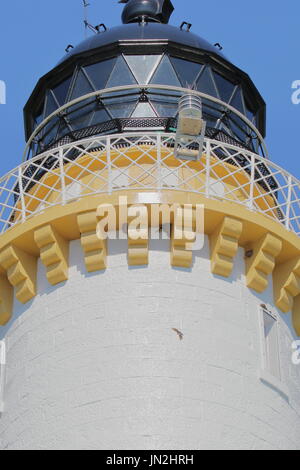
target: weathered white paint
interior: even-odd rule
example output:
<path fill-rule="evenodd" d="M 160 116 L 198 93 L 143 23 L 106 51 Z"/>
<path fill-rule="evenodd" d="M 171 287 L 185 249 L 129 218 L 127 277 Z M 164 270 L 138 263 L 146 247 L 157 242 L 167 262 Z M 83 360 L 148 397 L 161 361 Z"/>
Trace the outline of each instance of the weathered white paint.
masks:
<path fill-rule="evenodd" d="M 259 379 L 261 368 L 261 351 L 258 308 L 262 302 L 272 309 L 272 286 L 261 296 L 246 288 L 244 278 L 244 252 L 240 249 L 232 277 L 228 280 L 211 275 L 207 238 L 205 248 L 196 256 L 193 270 L 175 269 L 170 268 L 169 241 L 151 242 L 150 265 L 144 268 L 129 268 L 126 259 L 127 241 L 110 242 L 109 269 L 104 273 L 86 274 L 79 240 L 71 243 L 70 281 L 56 287 L 48 286 L 43 266 L 39 264 L 37 297 L 24 307 L 15 301 L 15 321 L 1 333 L 6 338 L 7 358 L 5 397 L 5 411 L 0 419 L 0 448 L 5 449 L 241 449 L 300 449 L 300 366 L 293 366 L 291 343 L 293 339 L 289 316 L 279 315 L 280 354 L 282 383 L 269 385 Z M 184 335 L 182 342 L 172 328 L 180 330 Z"/>

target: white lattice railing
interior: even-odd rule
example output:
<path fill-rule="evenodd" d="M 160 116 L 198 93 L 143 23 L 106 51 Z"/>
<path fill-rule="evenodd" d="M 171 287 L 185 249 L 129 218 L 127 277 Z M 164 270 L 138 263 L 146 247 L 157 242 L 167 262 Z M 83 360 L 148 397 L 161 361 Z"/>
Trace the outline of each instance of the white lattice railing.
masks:
<path fill-rule="evenodd" d="M 100 137 L 93 137 L 53 149 L 24 163 L 4 176 L 0 180 L 0 231 L 3 232 L 52 206 L 62 205 L 89 195 L 110 194 L 116 191 L 136 190 L 141 191 L 180 191 L 198 193 L 210 198 L 227 201 L 245 206 L 250 210 L 258 212 L 283 224 L 287 229 L 300 235 L 300 182 L 287 172 L 274 163 L 244 149 L 221 142 L 206 139 L 202 159 L 198 162 L 179 161 L 174 158 L 174 134 L 162 134 L 156 133 L 144 134 L 132 133 Z"/>

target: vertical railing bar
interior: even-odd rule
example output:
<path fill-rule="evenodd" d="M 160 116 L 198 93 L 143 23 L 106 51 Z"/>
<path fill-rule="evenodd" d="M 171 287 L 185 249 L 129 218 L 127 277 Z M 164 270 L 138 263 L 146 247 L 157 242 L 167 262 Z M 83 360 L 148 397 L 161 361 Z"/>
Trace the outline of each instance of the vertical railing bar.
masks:
<path fill-rule="evenodd" d="M 108 176 L 108 194 L 111 195 L 113 191 L 112 182 L 112 170 L 111 151 L 111 140 L 110 136 L 107 136 L 106 141 L 106 156 L 107 160 Z"/>
<path fill-rule="evenodd" d="M 292 192 L 292 178 L 290 175 L 288 178 L 288 192 L 286 209 L 285 226 L 287 230 L 290 230 L 290 212 L 291 208 Z"/>
<path fill-rule="evenodd" d="M 26 208 L 24 194 L 22 176 L 22 166 L 20 166 L 18 170 L 18 177 L 19 189 L 21 204 L 22 218 L 22 222 L 25 222 L 26 218 Z"/>
<path fill-rule="evenodd" d="M 162 187 L 162 170 L 161 163 L 162 161 L 161 156 L 162 158 L 161 151 L 161 147 L 162 141 L 161 137 L 162 137 L 160 133 L 157 136 L 157 189 L 159 193 L 161 193 Z"/>
<path fill-rule="evenodd" d="M 252 153 L 251 158 L 251 178 L 250 183 L 249 202 L 249 209 L 253 211 L 255 207 L 254 204 L 254 196 L 255 178 L 255 170 L 256 160 L 254 155 Z"/>
<path fill-rule="evenodd" d="M 210 181 L 211 161 L 211 144 L 209 140 L 206 140 L 206 171 L 205 194 L 206 198 L 209 198 L 210 196 Z"/>
<path fill-rule="evenodd" d="M 64 159 L 63 148 L 60 148 L 59 151 L 59 159 L 60 175 L 61 185 L 62 201 L 62 205 L 65 205 L 66 203 L 66 187 L 65 176 L 64 163 Z"/>
<path fill-rule="evenodd" d="M 206 159 L 201 169 L 196 173 L 201 179 L 201 188 L 196 189 L 199 194 L 204 192 L 207 198 L 213 195 L 210 183 L 211 178 L 215 179 L 215 166 L 221 162 L 215 163 L 213 157 L 218 158 L 217 148 L 222 149 L 227 157 L 222 165 L 226 164 L 227 159 L 234 158 L 240 154 L 247 157 L 246 168 L 248 175 L 248 182 L 241 184 L 237 179 L 240 170 L 233 170 L 231 175 L 238 184 L 239 190 L 247 187 L 249 192 L 243 202 L 250 210 L 264 213 L 271 217 L 273 212 L 280 215 L 280 222 L 288 230 L 298 234 L 300 201 L 297 197 L 297 190 L 299 182 L 277 165 L 263 160 L 261 156 L 238 149 L 231 145 L 215 141 L 211 139 L 205 139 L 205 145 Z M 97 143 L 102 143 L 102 152 L 106 152 L 106 161 L 105 172 L 108 172 L 108 180 L 103 176 L 108 186 L 108 193 L 112 194 L 115 189 L 114 184 L 114 170 L 117 166 L 114 151 L 118 152 L 117 156 L 126 155 L 126 151 L 118 150 L 117 141 L 123 137 L 133 146 L 132 135 L 139 136 L 139 142 L 143 142 L 141 136 L 149 137 L 152 142 L 156 142 L 157 151 L 153 169 L 157 171 L 155 187 L 160 194 L 163 189 L 163 167 L 165 159 L 162 146 L 167 150 L 167 142 L 172 134 L 156 133 L 158 134 L 124 133 L 126 134 L 104 136 L 91 142 L 88 138 L 83 141 L 89 143 L 88 152 L 92 150 Z M 5 231 L 17 222 L 11 216 L 19 212 L 17 223 L 26 221 L 36 210 L 32 212 L 28 206 L 28 197 L 41 203 L 46 202 L 43 198 L 35 197 L 36 191 L 26 192 L 27 182 L 36 184 L 36 188 L 42 186 L 48 188 L 43 179 L 39 182 L 33 176 L 27 177 L 23 165 L 8 173 L 14 177 L 14 186 L 6 189 L 4 177 L 1 179 L 3 186 L 1 193 L 5 196 L 4 191 L 8 191 L 8 199 L 0 205 L 9 209 L 10 215 L 3 214 L 4 219 L 0 221 L 0 231 Z M 69 177 L 64 164 L 68 162 L 68 151 L 73 148 L 70 144 L 49 153 L 43 154 L 54 156 L 56 160 L 55 171 L 52 167 L 47 170 L 59 179 L 62 204 L 66 204 L 68 197 L 68 186 L 71 181 L 76 181 L 76 178 Z M 262 197 L 259 190 L 261 183 L 267 187 L 265 196 L 268 206 L 266 210 L 259 206 L 258 200 Z M 153 176 L 153 172 L 144 167 L 139 159 L 131 164 L 144 171 L 143 177 Z M 193 189 L 189 185 L 193 176 L 179 178 L 178 186 L 172 188 L 180 188 L 182 182 L 189 191 Z M 276 182 L 277 176 L 282 178 L 277 181 L 279 186 L 278 190 L 280 198 L 276 201 L 276 189 L 270 183 L 269 179 L 273 178 Z M 42 156 L 37 156 L 32 160 L 37 170 L 43 169 L 43 165 L 40 161 Z M 92 170 L 86 169 L 78 161 L 77 166 L 93 175 Z M 232 194 L 237 190 L 233 188 L 226 191 L 226 197 Z M 267 197 L 271 196 L 277 205 L 273 207 Z M 226 176 L 217 175 L 219 183 L 225 180 Z M 170 166 L 169 175 L 175 174 L 176 170 Z M 141 187 L 150 187 L 150 183 L 140 183 Z M 145 155 L 151 157 L 151 151 L 143 150 Z M 15 194 L 13 204 L 9 205 L 10 198 Z M 139 178 L 130 178 L 136 183 L 140 182 Z M 189 164 L 183 163 L 179 168 L 185 168 Z M 126 171 L 120 167 L 120 173 L 125 175 Z M 235 150 L 234 156 L 229 152 L 230 148 Z M 263 167 L 267 168 L 270 173 L 265 174 Z M 46 203 L 54 206 L 59 202 Z M 73 144 L 74 148 L 78 148 L 79 143 Z M 81 185 L 90 188 L 90 183 Z M 59 166 L 60 175 L 56 174 Z M 201 178 L 205 170 L 205 178 Z M 16 191 L 18 181 L 19 192 Z M 54 187 L 53 191 L 57 192 Z"/>

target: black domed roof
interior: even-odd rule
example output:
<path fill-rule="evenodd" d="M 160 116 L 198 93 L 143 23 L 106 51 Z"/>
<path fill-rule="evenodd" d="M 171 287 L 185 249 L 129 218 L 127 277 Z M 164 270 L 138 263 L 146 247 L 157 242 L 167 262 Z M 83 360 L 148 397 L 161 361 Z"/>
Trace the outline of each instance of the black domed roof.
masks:
<path fill-rule="evenodd" d="M 139 41 L 141 44 L 143 40 L 147 41 L 152 40 L 157 43 L 162 40 L 190 47 L 210 53 L 216 54 L 224 58 L 223 54 L 220 53 L 217 48 L 199 36 L 189 31 L 173 26 L 166 24 L 154 23 L 150 22 L 145 24 L 134 23 L 118 26 L 92 36 L 81 43 L 69 52 L 60 62 L 61 63 L 73 56 L 96 50 L 120 41 L 125 41 L 129 43 L 132 41 Z"/>
<path fill-rule="evenodd" d="M 35 153 L 51 147 L 66 138 L 80 139 L 87 129 L 98 134 L 116 129 L 140 128 L 163 129 L 167 132 L 170 126 L 174 129 L 178 109 L 179 89 L 193 88 L 212 98 L 203 99 L 205 119 L 211 128 L 225 131 L 251 149 L 256 145 L 256 140 L 252 138 L 252 131 L 242 118 L 244 115 L 265 136 L 265 103 L 249 76 L 226 59 L 219 49 L 189 30 L 191 25 L 185 23 L 176 27 L 168 24 L 168 20 L 173 8 L 171 0 L 121 0 L 120 3 L 126 4 L 123 16 L 123 25 L 107 29 L 104 25 L 93 28 L 96 33 L 69 51 L 56 66 L 39 80 L 24 109 L 27 139 L 45 121 L 45 128 L 37 132 Z M 102 90 L 132 85 L 130 94 L 122 90 L 123 95 L 113 91 L 113 96 L 104 94 Z M 154 91 L 151 85 L 172 87 L 178 90 L 173 93 Z M 228 105 L 239 112 L 239 117 L 232 111 L 225 111 Z M 48 116 L 57 113 L 47 124 Z M 78 104 L 73 102 L 81 97 L 83 101 Z M 83 98 L 94 92 L 92 99 Z M 101 100 L 96 93 L 102 89 Z"/>

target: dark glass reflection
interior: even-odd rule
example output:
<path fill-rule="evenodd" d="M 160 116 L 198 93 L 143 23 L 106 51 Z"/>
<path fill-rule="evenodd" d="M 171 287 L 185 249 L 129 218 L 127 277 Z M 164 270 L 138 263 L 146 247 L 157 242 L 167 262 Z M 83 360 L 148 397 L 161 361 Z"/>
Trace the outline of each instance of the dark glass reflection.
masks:
<path fill-rule="evenodd" d="M 235 89 L 235 85 L 233 83 L 226 79 L 218 73 L 214 71 L 214 79 L 217 86 L 220 97 L 221 100 L 227 103 L 229 102 L 232 96 Z"/>
<path fill-rule="evenodd" d="M 111 74 L 113 69 L 116 62 L 116 58 L 113 59 L 105 60 L 99 63 L 100 62 L 84 67 L 84 70 L 89 78 L 95 90 L 100 90 L 105 88 L 107 82 Z"/>
<path fill-rule="evenodd" d="M 89 126 L 92 120 L 95 109 L 95 100 L 92 99 L 85 103 L 84 107 L 82 103 L 73 106 L 68 114 L 68 120 L 70 123 L 72 130 L 82 129 Z"/>
<path fill-rule="evenodd" d="M 136 100 L 132 103 L 125 102 L 125 103 L 119 100 L 118 101 L 114 100 L 110 100 L 108 103 L 106 100 L 105 105 L 107 110 L 113 119 L 114 118 L 122 118 L 129 117 L 132 112 L 133 112 L 136 106 L 137 101 Z"/>
<path fill-rule="evenodd" d="M 122 85 L 151 84 L 166 85 L 177 87 L 192 88 L 219 99 L 235 108 L 247 117 L 256 125 L 256 114 L 245 97 L 242 88 L 209 66 L 175 57 L 166 55 L 152 54 L 154 55 L 122 55 L 96 63 L 80 67 L 69 77 L 52 88 L 47 90 L 44 104 L 40 104 L 33 119 L 35 127 L 65 103 L 79 97 L 98 90 Z M 148 88 L 142 93 L 137 90 L 118 91 L 109 96 L 105 94 L 101 101 L 95 97 L 77 104 L 66 110 L 64 116 L 51 120 L 37 138 L 38 146 L 36 150 L 41 151 L 53 145 L 63 137 L 68 136 L 76 140 L 80 137 L 78 132 L 92 126 L 102 129 L 101 125 L 116 120 L 132 119 L 136 120 L 140 119 L 138 126 L 142 129 L 149 118 L 153 129 L 153 119 L 160 118 L 169 119 L 176 118 L 178 111 L 178 101 L 181 94 L 172 90 L 160 90 Z M 203 99 L 203 111 L 208 127 L 227 134 L 243 143 L 251 146 L 253 142 L 249 138 L 250 131 L 245 123 L 225 107 Z M 103 132 L 117 127 L 114 123 L 109 127 L 103 127 Z M 157 126 L 161 127 L 161 119 Z"/>
<path fill-rule="evenodd" d="M 79 70 L 71 96 L 71 100 L 73 100 L 77 98 L 86 94 L 93 93 L 91 92 L 95 91 L 90 81 L 87 77 L 83 70 Z"/>
<path fill-rule="evenodd" d="M 136 118 L 155 117 L 157 116 L 152 107 L 150 103 L 142 102 L 143 103 L 138 103 L 132 115 L 132 117 Z"/>
<path fill-rule="evenodd" d="M 230 102 L 230 105 L 235 108 L 243 114 L 245 114 L 244 104 L 243 99 L 242 92 L 240 88 L 238 88 L 235 93 L 233 97 Z"/>
<path fill-rule="evenodd" d="M 178 106 L 179 94 L 175 95 L 171 96 L 171 91 L 169 94 L 165 94 L 164 91 L 155 90 L 153 89 L 149 89 L 149 94 L 148 96 L 150 101 L 158 116 L 165 117 L 176 117 L 178 110 Z"/>
<path fill-rule="evenodd" d="M 233 133 L 233 135 L 238 137 L 241 142 L 246 142 L 247 140 L 247 129 L 242 120 L 237 117 L 232 117 L 230 121 L 230 128 L 232 129 Z"/>
<path fill-rule="evenodd" d="M 62 106 L 66 102 L 68 95 L 68 93 L 70 86 L 72 78 L 72 76 L 69 77 L 54 88 L 52 90 L 55 96 L 55 97 L 59 104 L 59 106 Z"/>
<path fill-rule="evenodd" d="M 171 62 L 180 80 L 183 87 L 186 88 L 193 88 L 197 78 L 199 75 L 204 65 L 197 63 L 188 61 L 178 58 L 172 57 Z"/>
<path fill-rule="evenodd" d="M 158 67 L 150 83 L 155 84 L 168 85 L 172 86 L 181 87 L 181 84 L 178 79 L 173 67 L 172 66 L 168 57 L 165 55 Z"/>
<path fill-rule="evenodd" d="M 197 89 L 202 92 L 206 94 L 211 96 L 218 97 L 217 91 L 216 89 L 213 81 L 211 72 L 210 67 L 207 66 L 203 71 L 197 81 Z"/>
<path fill-rule="evenodd" d="M 51 142 L 56 140 L 56 138 L 60 122 L 59 118 L 56 117 L 48 123 L 45 127 L 43 135 L 43 142 L 44 146 L 51 144 Z"/>
<path fill-rule="evenodd" d="M 250 105 L 247 100 L 246 98 L 245 101 L 245 105 L 246 115 L 250 121 L 255 123 L 255 117 Z"/>
<path fill-rule="evenodd" d="M 91 121 L 91 125 L 95 125 L 99 123 L 100 122 L 105 122 L 110 120 L 110 116 L 104 106 L 98 104 L 97 106 L 96 104 L 95 111 L 93 117 Z"/>
<path fill-rule="evenodd" d="M 35 126 L 39 126 L 42 122 L 44 118 L 43 112 L 44 104 L 43 104 L 40 110 L 34 118 Z"/>
<path fill-rule="evenodd" d="M 135 91 L 130 95 L 125 92 L 121 94 L 114 94 L 106 95 L 103 99 L 103 104 L 108 113 L 112 119 L 116 118 L 120 118 L 129 117 L 134 110 L 137 104 L 139 98 L 139 94 Z"/>
<path fill-rule="evenodd" d="M 116 64 L 106 85 L 106 88 L 110 88 L 115 87 L 122 85 L 130 85 L 137 84 L 137 83 L 127 64 L 125 60 L 121 55 L 118 59 Z"/>
<path fill-rule="evenodd" d="M 57 102 L 55 99 L 51 90 L 48 90 L 46 98 L 45 112 L 44 115 L 46 117 L 48 116 L 58 109 L 58 107 L 59 107 Z"/>

